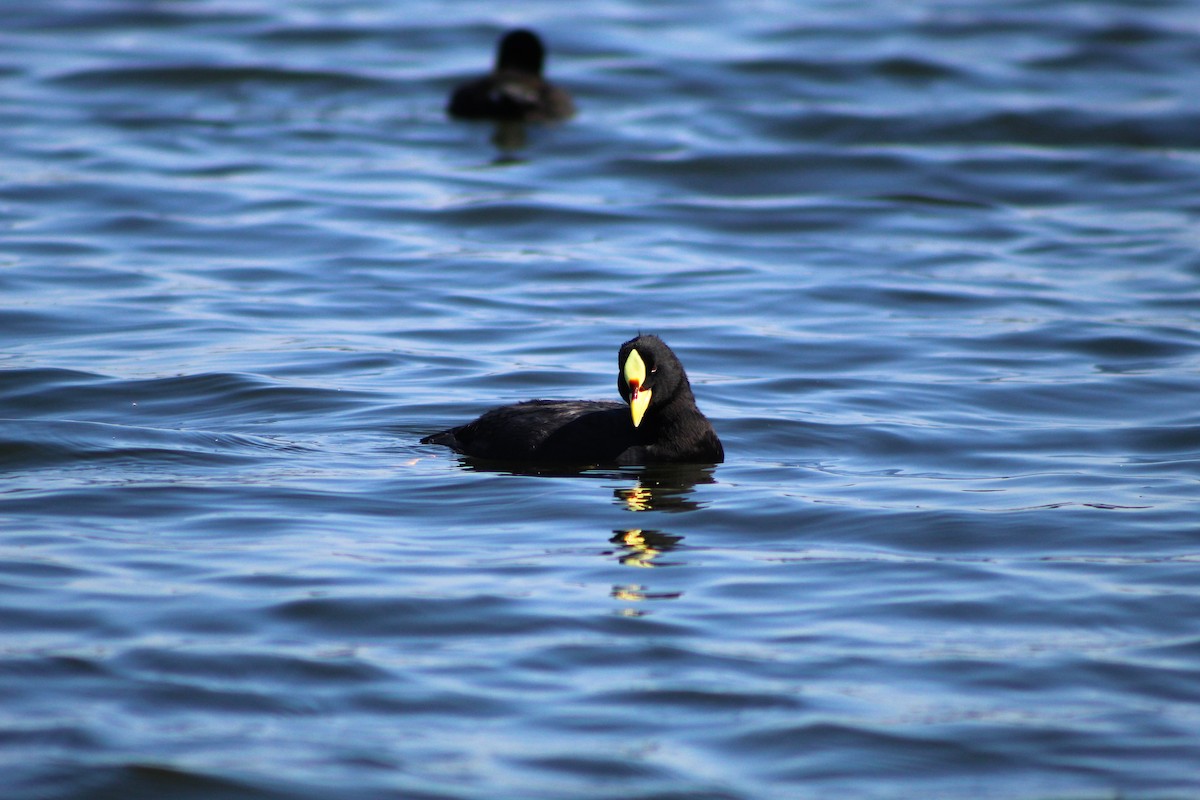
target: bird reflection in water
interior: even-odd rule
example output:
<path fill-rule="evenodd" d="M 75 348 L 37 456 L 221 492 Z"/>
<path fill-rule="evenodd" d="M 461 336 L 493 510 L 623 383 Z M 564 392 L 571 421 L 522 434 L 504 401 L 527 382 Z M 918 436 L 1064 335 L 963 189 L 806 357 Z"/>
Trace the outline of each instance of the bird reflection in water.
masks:
<path fill-rule="evenodd" d="M 659 558 L 676 547 L 683 537 L 655 530 L 631 528 L 632 529 L 616 530 L 610 541 L 620 547 L 620 551 L 614 551 L 622 565 L 642 568 L 676 566 L 681 562 L 664 561 Z"/>
<path fill-rule="evenodd" d="M 614 499 L 631 512 L 681 512 L 701 509 L 705 505 L 691 497 L 697 484 L 714 483 L 714 467 L 710 465 L 654 465 L 639 468 L 635 485 L 614 489 Z M 611 552 L 623 566 L 641 568 L 672 567 L 684 563 L 663 557 L 677 548 L 684 537 L 654 529 L 628 528 L 615 530 L 609 541 L 620 548 Z M 628 617 L 646 616 L 647 610 L 635 606 L 649 600 L 667 600 L 680 598 L 683 592 L 655 592 L 640 584 L 619 584 L 613 586 L 610 597 L 631 604 L 618 609 L 617 614 Z"/>
<path fill-rule="evenodd" d="M 459 465 L 464 471 L 529 477 L 594 479 L 623 482 L 634 480 L 633 486 L 622 486 L 613 490 L 615 501 L 631 511 L 639 512 L 650 511 L 681 512 L 703 509 L 706 504 L 691 498 L 696 485 L 715 484 L 715 465 L 658 465 L 610 468 L 500 461 L 476 458 L 459 454 Z"/>
<path fill-rule="evenodd" d="M 700 510 L 705 504 L 692 498 L 696 485 L 715 483 L 715 465 L 664 464 L 635 467 L 604 468 L 500 462 L 459 455 L 461 467 L 468 471 L 539 477 L 596 479 L 621 482 L 625 484 L 612 490 L 615 502 L 629 511 L 638 513 L 655 511 L 668 513 Z M 616 548 L 603 551 L 606 557 L 614 557 L 624 567 L 651 568 L 680 566 L 683 562 L 665 557 L 682 543 L 683 537 L 655 529 L 630 527 L 614 530 L 609 540 Z M 644 617 L 648 612 L 639 606 L 647 601 L 676 599 L 682 596 L 682 591 L 653 591 L 641 583 L 613 584 L 610 593 L 611 598 L 628 604 L 616 610 L 617 615 L 628 617 Z M 627 485 L 633 477 L 633 486 Z"/>
<path fill-rule="evenodd" d="M 620 546 L 618 550 L 612 552 L 623 566 L 646 568 L 675 566 L 681 563 L 663 560 L 662 556 L 676 547 L 683 537 L 656 530 L 631 528 L 616 530 L 609 541 Z M 609 595 L 614 599 L 630 603 L 641 603 L 651 600 L 665 600 L 676 599 L 682 596 L 683 592 L 652 592 L 644 584 L 614 584 Z M 631 617 L 644 616 L 647 611 L 631 606 L 624 606 L 618 610 L 618 614 Z"/>
<path fill-rule="evenodd" d="M 704 504 L 691 498 L 696 485 L 715 483 L 713 465 L 652 465 L 638 469 L 636 485 L 629 487 L 614 489 L 614 496 L 618 503 L 635 512 L 658 511 L 673 512 L 694 511 L 703 508 Z"/>
<path fill-rule="evenodd" d="M 497 165 L 518 164 L 524 160 L 517 154 L 526 148 L 528 136 L 526 123 L 517 121 L 500 121 L 495 124 L 490 141 L 497 148 L 498 153 L 493 163 Z"/>

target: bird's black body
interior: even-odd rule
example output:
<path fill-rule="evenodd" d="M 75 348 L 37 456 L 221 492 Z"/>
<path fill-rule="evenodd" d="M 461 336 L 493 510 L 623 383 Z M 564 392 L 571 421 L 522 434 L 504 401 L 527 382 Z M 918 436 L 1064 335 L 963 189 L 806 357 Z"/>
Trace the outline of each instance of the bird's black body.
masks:
<path fill-rule="evenodd" d="M 442 444 L 462 453 L 503 460 L 566 463 L 621 463 L 621 456 L 637 445 L 627 406 L 617 402 L 532 400 L 490 410 L 473 422 L 426 438 L 423 443 Z"/>
<path fill-rule="evenodd" d="M 444 445 L 465 455 L 494 460 L 567 464 L 721 463 L 724 450 L 709 421 L 698 409 L 684 369 L 671 349 L 655 335 L 639 335 L 622 346 L 618 356 L 618 389 L 626 403 L 633 404 L 637 391 L 650 396 L 636 426 L 628 404 L 605 401 L 574 401 L 534 400 L 490 410 L 474 421 L 427 437 L 421 443 Z M 645 372 L 630 380 L 629 365 L 634 350 Z"/>
<path fill-rule="evenodd" d="M 560 120 L 573 116 L 574 106 L 569 94 L 542 77 L 546 50 L 537 35 L 528 30 L 518 29 L 505 34 L 499 45 L 495 69 L 490 74 L 463 84 L 453 91 L 447 110 L 450 115 L 465 119 L 485 119 L 516 122 L 524 121 L 531 122 Z"/>

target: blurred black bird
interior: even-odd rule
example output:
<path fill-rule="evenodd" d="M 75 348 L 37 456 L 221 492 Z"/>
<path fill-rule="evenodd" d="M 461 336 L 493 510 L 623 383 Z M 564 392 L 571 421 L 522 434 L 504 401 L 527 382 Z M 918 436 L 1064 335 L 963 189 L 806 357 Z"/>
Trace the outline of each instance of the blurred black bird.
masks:
<path fill-rule="evenodd" d="M 569 93 L 544 79 L 542 73 L 545 57 L 545 48 L 537 35 L 529 30 L 517 29 L 506 34 L 499 43 L 495 69 L 488 75 L 468 82 L 454 89 L 447 110 L 451 116 L 467 119 L 488 119 L 500 121 L 531 122 L 562 120 L 574 115 L 574 106 Z"/>
<path fill-rule="evenodd" d="M 466 456 L 502 461 L 595 465 L 607 464 L 630 465 L 661 463 L 719 463 L 724 459 L 723 447 L 707 418 L 699 411 L 684 368 L 672 350 L 657 335 L 641 334 L 622 345 L 618 355 L 617 388 L 625 404 L 608 401 L 575 401 L 533 400 L 490 410 L 472 422 L 425 437 L 421 443 L 444 445 Z"/>

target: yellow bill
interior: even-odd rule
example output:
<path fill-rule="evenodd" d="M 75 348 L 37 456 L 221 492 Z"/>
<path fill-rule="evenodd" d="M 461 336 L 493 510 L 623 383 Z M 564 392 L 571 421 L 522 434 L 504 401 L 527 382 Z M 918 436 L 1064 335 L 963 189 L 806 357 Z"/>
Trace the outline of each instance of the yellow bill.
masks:
<path fill-rule="evenodd" d="M 651 400 L 652 390 L 643 388 L 646 377 L 646 367 L 638 351 L 633 348 L 627 358 L 623 368 L 623 375 L 630 392 L 630 404 L 633 426 L 638 427 Z"/>

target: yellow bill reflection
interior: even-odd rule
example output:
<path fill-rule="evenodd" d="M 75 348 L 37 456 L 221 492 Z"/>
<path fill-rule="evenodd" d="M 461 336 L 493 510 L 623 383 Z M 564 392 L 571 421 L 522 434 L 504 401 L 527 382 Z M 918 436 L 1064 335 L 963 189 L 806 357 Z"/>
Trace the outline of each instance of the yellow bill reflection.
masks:
<path fill-rule="evenodd" d="M 678 563 L 659 560 L 662 555 L 675 548 L 682 539 L 682 537 L 655 530 L 632 528 L 630 529 L 617 529 L 609 540 L 621 548 L 616 554 L 620 563 L 626 566 L 642 568 L 672 566 Z"/>
<path fill-rule="evenodd" d="M 632 528 L 615 530 L 610 540 L 620 548 L 613 552 L 623 566 L 642 568 L 674 566 L 680 562 L 669 562 L 662 559 L 663 555 L 676 547 L 683 537 L 649 529 Z M 682 592 L 654 592 L 639 583 L 613 585 L 611 595 L 614 599 L 630 603 L 643 603 L 648 600 L 674 599 L 682 596 Z M 646 610 L 627 606 L 616 611 L 623 616 L 637 617 L 647 614 Z"/>

